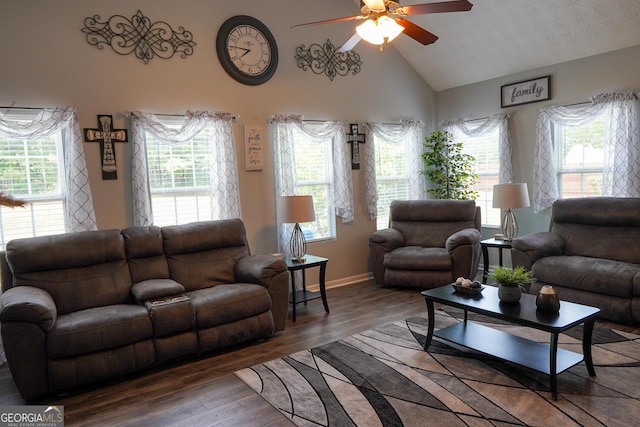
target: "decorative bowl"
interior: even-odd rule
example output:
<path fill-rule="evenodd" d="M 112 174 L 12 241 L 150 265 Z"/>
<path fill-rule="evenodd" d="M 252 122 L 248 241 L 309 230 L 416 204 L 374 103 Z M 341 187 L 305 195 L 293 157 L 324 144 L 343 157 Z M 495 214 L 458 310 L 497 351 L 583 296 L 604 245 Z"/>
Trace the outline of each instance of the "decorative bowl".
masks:
<path fill-rule="evenodd" d="M 463 294 L 475 295 L 479 294 L 483 291 L 484 287 L 484 286 L 477 288 L 466 287 L 455 283 L 454 282 L 451 286 L 455 289 L 456 292 L 465 293 Z"/>

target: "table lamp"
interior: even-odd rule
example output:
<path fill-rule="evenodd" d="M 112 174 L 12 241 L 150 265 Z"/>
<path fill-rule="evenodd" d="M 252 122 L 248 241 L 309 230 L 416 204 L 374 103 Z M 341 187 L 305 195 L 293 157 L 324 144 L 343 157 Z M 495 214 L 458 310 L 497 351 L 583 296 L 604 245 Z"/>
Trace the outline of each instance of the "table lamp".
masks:
<path fill-rule="evenodd" d="M 493 185 L 493 202 L 492 206 L 495 208 L 506 209 L 502 222 L 502 229 L 506 240 L 510 241 L 518 235 L 518 228 L 516 219 L 512 209 L 516 208 L 529 207 L 530 205 L 528 194 L 528 188 L 526 183 L 511 183 L 507 184 Z"/>
<path fill-rule="evenodd" d="M 315 215 L 313 203 L 313 199 L 311 195 L 303 195 L 299 196 L 283 196 L 279 198 L 277 211 L 278 215 L 278 221 L 281 223 L 295 223 L 295 225 L 290 239 L 289 246 L 293 262 L 303 262 L 306 251 L 306 240 L 300 227 L 299 223 L 315 221 Z"/>

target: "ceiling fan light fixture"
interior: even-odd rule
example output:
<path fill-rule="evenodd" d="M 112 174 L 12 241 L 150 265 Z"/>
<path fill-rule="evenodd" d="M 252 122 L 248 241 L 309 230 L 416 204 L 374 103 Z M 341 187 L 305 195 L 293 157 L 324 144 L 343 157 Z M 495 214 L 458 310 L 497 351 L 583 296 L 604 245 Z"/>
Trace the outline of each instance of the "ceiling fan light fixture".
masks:
<path fill-rule="evenodd" d="M 376 19 L 368 19 L 356 28 L 356 31 L 361 38 L 372 44 L 379 45 L 383 44 L 385 41 L 389 42 L 399 35 L 404 29 L 404 28 L 393 19 L 387 16 L 382 16 Z"/>
<path fill-rule="evenodd" d="M 403 32 L 404 28 L 400 25 L 393 19 L 387 16 L 383 16 L 378 19 L 377 25 L 378 29 L 382 34 L 384 39 L 388 42 L 392 41 L 396 37 Z"/>
<path fill-rule="evenodd" d="M 369 19 L 356 27 L 356 31 L 359 36 L 364 40 L 372 44 L 379 45 L 384 43 L 384 37 L 380 33 L 374 20 Z"/>

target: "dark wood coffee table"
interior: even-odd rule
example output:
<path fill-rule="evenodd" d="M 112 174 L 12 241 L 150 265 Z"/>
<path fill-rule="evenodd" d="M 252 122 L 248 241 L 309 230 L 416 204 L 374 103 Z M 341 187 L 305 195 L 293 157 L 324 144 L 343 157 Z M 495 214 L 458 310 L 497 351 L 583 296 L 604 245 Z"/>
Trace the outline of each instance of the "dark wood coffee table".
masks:
<path fill-rule="evenodd" d="M 427 303 L 429 321 L 428 332 L 424 348 L 427 352 L 433 336 L 495 357 L 507 361 L 550 375 L 550 383 L 553 399 L 557 400 L 557 375 L 584 360 L 590 376 L 595 376 L 591 350 L 592 336 L 595 320 L 601 310 L 597 308 L 561 300 L 560 313 L 550 313 L 537 310 L 534 295 L 523 294 L 519 304 L 504 304 L 499 301 L 497 287 L 485 286 L 483 292 L 477 295 L 469 295 L 456 292 L 450 285 L 421 292 Z M 540 330 L 550 332 L 550 344 L 540 343 L 484 326 L 467 320 L 467 312 L 472 312 Z M 464 321 L 434 332 L 434 302 L 462 309 L 464 313 Z M 582 344 L 583 354 L 576 353 L 558 348 L 558 334 L 580 324 L 584 324 Z"/>

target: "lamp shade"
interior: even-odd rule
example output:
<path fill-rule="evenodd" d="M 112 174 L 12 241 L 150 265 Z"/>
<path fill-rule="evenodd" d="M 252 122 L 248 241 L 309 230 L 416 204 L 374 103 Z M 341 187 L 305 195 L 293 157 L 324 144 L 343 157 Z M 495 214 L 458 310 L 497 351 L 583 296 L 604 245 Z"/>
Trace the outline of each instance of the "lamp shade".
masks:
<path fill-rule="evenodd" d="M 361 38 L 372 44 L 379 45 L 392 40 L 404 31 L 404 27 L 400 25 L 393 19 L 386 16 L 382 16 L 376 19 L 368 19 L 357 27 L 356 26 L 356 31 Z"/>
<path fill-rule="evenodd" d="M 278 222 L 283 223 L 301 223 L 315 221 L 315 216 L 312 196 L 308 195 L 302 195 L 298 196 L 283 196 L 278 199 L 277 213 L 278 215 Z"/>
<path fill-rule="evenodd" d="M 501 184 L 493 186 L 493 200 L 492 207 L 497 208 L 509 209 L 516 208 L 529 207 L 530 203 L 528 193 L 528 188 L 526 183 L 511 183 L 509 184 Z"/>

